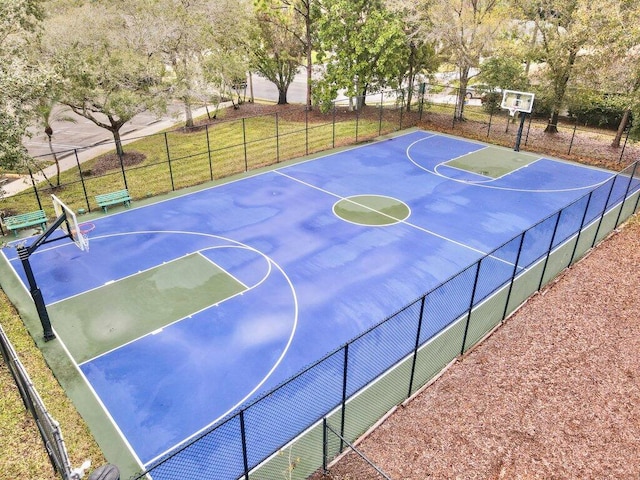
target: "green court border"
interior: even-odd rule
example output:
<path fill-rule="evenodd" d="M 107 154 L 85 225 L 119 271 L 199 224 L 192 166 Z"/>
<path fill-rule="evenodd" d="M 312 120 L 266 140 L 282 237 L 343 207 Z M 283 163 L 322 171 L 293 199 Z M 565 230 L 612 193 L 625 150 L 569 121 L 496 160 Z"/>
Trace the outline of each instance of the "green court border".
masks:
<path fill-rule="evenodd" d="M 29 293 L 14 274 L 10 264 L 1 255 L 0 268 L 0 286 L 10 299 L 20 315 L 25 325 L 55 376 L 87 424 L 92 434 L 109 462 L 118 466 L 122 478 L 128 478 L 140 472 L 143 468 L 127 443 L 80 372 L 71 361 L 70 355 L 58 340 L 44 342 L 40 321 L 32 299 Z M 510 148 L 489 144 L 479 141 L 445 133 L 413 127 L 381 136 L 369 141 L 319 152 L 306 156 L 285 161 L 246 172 L 159 195 L 142 199 L 133 199 L 132 208 L 158 203 L 195 192 L 247 178 L 285 167 L 357 148 L 367 144 L 394 138 L 418 131 L 465 141 L 476 144 L 512 151 Z M 107 215 L 98 210 L 78 216 L 78 223 L 84 223 L 93 219 L 116 215 L 125 211 L 125 207 L 115 207 Z M 551 156 L 537 157 L 600 170 L 605 169 Z M 17 238 L 33 235 L 33 230 L 25 229 Z M 536 155 L 533 151 L 529 155 Z"/>

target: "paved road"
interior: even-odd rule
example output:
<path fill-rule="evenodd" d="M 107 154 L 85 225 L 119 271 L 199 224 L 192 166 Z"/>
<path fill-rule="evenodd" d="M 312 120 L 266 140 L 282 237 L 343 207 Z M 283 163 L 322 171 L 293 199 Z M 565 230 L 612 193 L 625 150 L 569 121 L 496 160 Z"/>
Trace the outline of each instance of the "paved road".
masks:
<path fill-rule="evenodd" d="M 113 138 L 110 132 L 97 126 L 85 118 L 75 114 L 66 107 L 60 107 L 56 112 L 58 119 L 52 122 L 53 136 L 51 147 L 55 152 L 67 152 L 59 156 L 62 170 L 76 167 L 76 162 L 73 150 L 78 149 L 80 163 L 113 149 Z M 155 133 L 168 128 L 184 119 L 184 109 L 181 104 L 177 103 L 170 106 L 166 115 L 159 117 L 148 111 L 138 115 L 124 125 L 121 132 L 124 141 Z M 42 128 L 31 128 L 32 137 L 24 143 L 31 156 L 47 158 L 50 154 L 50 146 Z M 273 83 L 257 75 L 252 75 L 253 98 L 277 102 L 279 92 Z M 305 104 L 306 100 L 306 72 L 301 68 L 288 90 L 287 99 L 289 103 Z M 6 195 L 11 195 L 30 188 L 30 181 L 20 179 L 3 185 L 2 189 Z M 455 96 L 439 95 L 440 98 L 434 100 L 440 103 L 455 103 Z M 205 115 L 207 109 L 202 108 L 194 110 L 194 117 Z M 45 170 L 47 176 L 55 174 L 55 167 L 50 167 Z M 74 123 L 62 120 L 64 116 L 73 117 Z M 249 86 L 246 93 L 247 100 L 250 95 Z M 346 98 L 342 95 L 339 99 Z"/>
<path fill-rule="evenodd" d="M 51 146 L 55 152 L 64 152 L 59 156 L 62 170 L 66 170 L 77 166 L 73 150 L 77 148 L 80 162 L 90 159 L 113 148 L 113 138 L 110 132 L 97 126 L 92 122 L 61 106 L 55 112 L 54 116 L 57 120 L 52 121 L 53 136 Z M 184 119 L 184 107 L 177 103 L 170 106 L 166 115 L 160 117 L 148 111 L 138 115 L 124 125 L 121 132 L 124 141 L 143 136 L 149 135 L 168 128 Z M 32 157 L 49 158 L 51 150 L 46 136 L 42 128 L 34 127 L 30 129 L 32 136 L 23 143 Z M 271 101 L 278 101 L 278 89 L 270 82 L 254 74 L 253 79 L 254 98 Z M 306 77 L 302 73 L 296 77 L 290 88 L 288 98 L 289 102 L 304 103 L 306 98 Z M 12 195 L 31 187 L 30 181 L 19 179 L 1 186 L 6 195 Z M 206 115 L 206 108 L 200 108 L 193 111 L 194 117 Z M 55 174 L 55 167 L 45 169 L 47 176 Z M 74 118 L 73 122 L 63 120 L 64 117 Z M 247 99 L 250 94 L 247 89 Z"/>

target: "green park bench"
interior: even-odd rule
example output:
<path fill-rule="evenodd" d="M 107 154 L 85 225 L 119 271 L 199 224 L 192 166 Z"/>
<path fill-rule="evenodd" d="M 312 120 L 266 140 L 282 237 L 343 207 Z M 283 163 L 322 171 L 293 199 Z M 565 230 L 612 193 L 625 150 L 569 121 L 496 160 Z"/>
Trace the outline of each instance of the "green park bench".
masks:
<path fill-rule="evenodd" d="M 97 203 L 103 210 L 106 213 L 109 206 L 121 203 L 123 203 L 125 207 L 129 207 L 131 199 L 129 193 L 127 189 L 126 189 L 116 191 L 103 194 L 97 195 L 95 197 Z"/>
<path fill-rule="evenodd" d="M 17 236 L 17 230 L 28 227 L 38 225 L 44 230 L 46 229 L 47 217 L 43 209 L 31 212 L 5 217 L 1 220 L 8 230 L 13 231 L 14 235 Z"/>

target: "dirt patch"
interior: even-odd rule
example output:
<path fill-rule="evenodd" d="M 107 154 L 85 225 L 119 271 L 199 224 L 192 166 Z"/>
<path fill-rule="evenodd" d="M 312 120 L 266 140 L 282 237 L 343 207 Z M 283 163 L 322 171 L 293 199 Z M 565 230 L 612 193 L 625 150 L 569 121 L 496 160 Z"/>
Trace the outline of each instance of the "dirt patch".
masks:
<path fill-rule="evenodd" d="M 640 477 L 640 363 L 637 359 L 640 348 L 640 302 L 638 291 L 640 280 L 640 220 L 636 217 L 533 298 L 489 338 L 455 364 L 438 380 L 404 407 L 400 408 L 357 447 L 393 480 L 456 479 L 636 479 Z M 327 476 L 317 475 L 312 479 L 355 480 L 382 479 L 375 471 L 354 454 L 348 454 Z"/>
<path fill-rule="evenodd" d="M 87 176 L 89 175 L 96 176 L 124 167 L 128 167 L 137 165 L 141 163 L 146 159 L 146 155 L 140 152 L 126 152 L 122 155 L 122 159 L 115 153 L 111 153 L 103 155 L 97 158 L 95 163 L 91 169 L 83 171 L 83 175 Z"/>

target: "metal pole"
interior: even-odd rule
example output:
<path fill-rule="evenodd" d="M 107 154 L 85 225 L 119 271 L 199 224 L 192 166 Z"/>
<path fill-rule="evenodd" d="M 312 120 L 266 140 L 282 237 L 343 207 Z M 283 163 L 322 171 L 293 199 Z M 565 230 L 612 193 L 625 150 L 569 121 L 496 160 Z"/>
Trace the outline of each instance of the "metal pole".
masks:
<path fill-rule="evenodd" d="M 421 330 L 423 317 L 425 304 L 426 294 L 421 301 L 421 305 L 420 309 L 418 326 L 416 336 L 416 340 L 414 346 L 414 352 L 412 362 L 411 372 L 410 376 L 409 389 L 407 399 L 411 396 L 413 388 L 413 382 L 415 373 L 415 369 L 417 361 L 418 347 L 419 349 Z"/>
<path fill-rule="evenodd" d="M 40 210 L 44 210 L 43 209 L 40 198 L 38 193 L 37 186 L 30 167 L 28 166 L 27 166 L 32 184 L 38 205 Z"/>
<path fill-rule="evenodd" d="M 207 145 L 208 158 L 210 171 L 210 179 L 212 180 L 214 179 L 212 163 L 212 158 L 211 154 L 210 141 L 209 131 L 208 124 L 205 124 L 205 129 Z"/>
<path fill-rule="evenodd" d="M 167 151 L 168 166 L 169 168 L 170 178 L 172 189 L 172 191 L 175 191 L 174 181 L 173 177 L 171 161 L 170 157 L 170 153 L 167 135 L 166 131 L 164 134 L 166 153 Z"/>
<path fill-rule="evenodd" d="M 626 147 L 629 137 L 631 128 L 627 127 L 627 132 L 621 153 L 619 158 L 619 162 L 621 162 L 623 158 Z"/>
<path fill-rule="evenodd" d="M 322 465 L 323 473 L 328 473 L 327 466 L 328 449 L 327 422 L 326 417 L 323 417 L 323 446 Z"/>
<path fill-rule="evenodd" d="M 276 139 L 276 163 L 279 163 L 280 159 L 279 150 L 279 119 L 277 111 L 275 114 L 275 119 Z"/>
<path fill-rule="evenodd" d="M 574 140 L 577 128 L 577 118 L 574 125 L 574 127 L 567 154 L 569 155 L 571 152 L 572 147 Z"/>
<path fill-rule="evenodd" d="M 384 92 L 381 92 L 380 104 L 379 113 L 379 129 L 378 136 L 380 136 L 382 131 L 382 124 L 383 112 Z"/>
<path fill-rule="evenodd" d="M 573 262 L 575 256 L 582 232 L 590 204 L 591 199 L 594 191 L 590 191 L 588 195 L 587 205 L 585 206 L 585 210 L 582 217 L 581 224 L 578 230 L 577 235 L 576 242 L 574 246 L 572 254 L 568 264 L 569 267 Z"/>
<path fill-rule="evenodd" d="M 125 169 L 124 164 L 123 154 L 120 152 L 118 152 L 118 155 L 122 172 L 124 185 L 125 189 L 128 189 L 128 187 Z"/>
<path fill-rule="evenodd" d="M 520 150 L 520 146 L 522 134 L 524 126 L 526 114 L 525 112 L 520 112 L 521 117 L 520 118 L 520 124 L 518 129 L 514 151 L 518 152 Z"/>
<path fill-rule="evenodd" d="M 615 223 L 614 228 L 617 228 L 619 226 L 619 222 L 626 202 L 628 200 L 628 196 L 629 192 L 636 169 L 638 162 L 633 163 L 633 167 L 629 180 L 629 182 L 626 188 L 618 215 Z"/>
<path fill-rule="evenodd" d="M 30 292 L 35 304 L 43 329 L 45 341 L 49 341 L 55 338 L 44 300 L 41 292 L 37 285 L 33 272 L 30 265 L 29 258 L 30 254 L 27 248 L 23 245 L 19 245 L 17 248 L 17 252 L 25 272 L 30 288 Z"/>
<path fill-rule="evenodd" d="M 247 148 L 246 133 L 246 128 L 245 119 L 243 116 L 242 121 L 243 141 L 244 152 L 245 172 L 249 171 L 248 170 Z"/>
<path fill-rule="evenodd" d="M 85 200 L 86 201 L 87 211 L 90 212 L 91 210 L 87 192 L 85 183 L 82 170 L 77 151 L 77 149 L 74 149 L 74 151 L 75 157 L 79 172 L 80 179 L 82 184 Z"/>
<path fill-rule="evenodd" d="M 515 281 L 520 257 L 522 250 L 523 245 L 526 232 L 521 233 L 521 238 L 516 258 L 512 275 L 511 283 L 510 283 L 505 305 L 502 318 L 502 323 L 506 319 L 508 311 L 509 304 L 512 291 Z"/>
<path fill-rule="evenodd" d="M 596 231 L 592 245 L 592 248 L 596 244 L 600 228 L 602 224 L 609 202 L 616 180 L 618 177 L 618 175 L 616 175 L 613 180 L 611 184 L 611 187 L 604 205 L 603 211 L 600 217 L 600 219 Z"/>
<path fill-rule="evenodd" d="M 249 473 L 248 454 L 247 447 L 245 426 L 244 415 L 244 410 L 241 410 L 239 414 L 240 424 L 242 450 L 244 471 L 244 476 L 245 480 L 249 480 Z"/>
<path fill-rule="evenodd" d="M 332 132 L 332 148 L 335 148 L 336 124 L 336 112 L 337 106 L 336 108 L 336 104 L 334 101 L 333 113 Z"/>
<path fill-rule="evenodd" d="M 537 290 L 540 291 L 542 287 L 546 270 L 552 249 L 553 245 L 559 224 L 561 213 L 562 215 L 562 210 L 557 213 L 557 217 L 551 239 L 549 245 L 548 250 L 543 267 L 539 284 Z"/>
<path fill-rule="evenodd" d="M 348 364 L 348 354 L 349 344 L 347 343 L 344 348 L 344 355 L 343 378 L 343 386 L 341 408 L 341 426 L 340 437 L 341 435 L 340 453 L 344 447 L 344 444 L 342 438 L 344 436 L 346 409 L 347 386 Z"/>
<path fill-rule="evenodd" d="M 477 269 L 475 277 L 474 284 L 472 291 L 469 310 L 468 311 L 468 316 L 466 324 L 463 338 L 462 347 L 460 355 L 464 355 L 465 349 L 466 341 L 468 333 L 473 305 L 479 277 L 480 270 L 481 260 L 477 262 Z"/>

